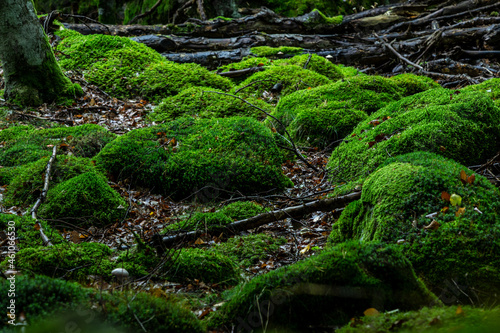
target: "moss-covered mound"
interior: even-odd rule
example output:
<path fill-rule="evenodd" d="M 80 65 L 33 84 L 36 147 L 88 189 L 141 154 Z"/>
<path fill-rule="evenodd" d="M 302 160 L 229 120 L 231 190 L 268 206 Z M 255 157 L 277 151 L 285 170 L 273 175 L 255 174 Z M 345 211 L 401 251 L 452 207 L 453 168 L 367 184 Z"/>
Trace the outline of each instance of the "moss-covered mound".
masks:
<path fill-rule="evenodd" d="M 322 86 L 313 89 L 298 91 L 281 99 L 272 115 L 278 119 L 288 130 L 295 140 L 311 145 L 323 147 L 327 146 L 332 142 L 347 136 L 358 123 L 365 119 L 367 115 L 400 98 L 400 89 L 396 83 L 382 77 L 365 75 L 348 78 L 340 82 Z M 269 116 L 268 120 L 271 126 L 283 134 L 283 127 Z"/>
<path fill-rule="evenodd" d="M 111 276 L 111 272 L 114 267 L 110 262 L 109 258 L 112 252 L 109 247 L 104 244 L 96 243 L 83 243 L 79 244 L 69 243 L 60 243 L 50 247 L 44 246 L 25 248 L 20 249 L 16 254 L 16 268 L 27 273 L 83 281 L 90 275 L 97 275 L 110 280 Z M 7 260 L 2 263 L 0 267 L 5 270 L 8 266 Z"/>
<path fill-rule="evenodd" d="M 374 307 L 380 311 L 397 308 L 404 310 L 415 310 L 434 301 L 435 298 L 416 277 L 408 260 L 393 246 L 385 246 L 378 244 L 361 244 L 357 242 L 349 242 L 324 251 L 317 255 L 289 266 L 256 277 L 249 282 L 235 288 L 229 300 L 210 318 L 209 328 L 237 325 L 237 330 L 256 329 L 269 324 L 268 329 L 278 327 L 284 330 L 307 327 L 312 323 L 319 326 L 346 324 L 352 317 L 361 315 L 367 308 Z"/>
<path fill-rule="evenodd" d="M 88 81 L 98 85 L 108 92 L 118 97 L 134 97 L 139 96 L 154 101 L 159 101 L 163 98 L 179 93 L 183 89 L 194 86 L 204 86 L 227 90 L 232 86 L 230 80 L 210 72 L 206 69 L 196 64 L 178 64 L 166 60 L 157 52 L 142 44 L 123 37 L 103 35 L 91 35 L 87 36 L 70 34 L 59 44 L 58 49 L 68 56 L 61 60 L 61 66 L 68 70 L 82 69 L 86 71 L 85 75 Z"/>
<path fill-rule="evenodd" d="M 479 92 L 466 92 L 458 93 L 445 89 L 432 89 L 421 93 L 404 98 L 381 109 L 359 124 L 350 135 L 348 142 L 343 142 L 332 154 L 328 166 L 332 171 L 332 181 L 337 182 L 352 180 L 364 177 L 371 172 L 389 157 L 416 151 L 429 151 L 451 158 L 466 165 L 474 165 L 482 162 L 497 151 L 497 145 L 499 133 L 500 111 L 486 94 Z"/>
<path fill-rule="evenodd" d="M 38 160 L 38 161 L 26 164 L 15 169 L 14 175 L 10 182 L 4 195 L 3 205 L 8 206 L 26 206 L 35 203 L 40 196 L 43 189 L 47 165 L 50 157 L 46 157 Z M 51 170 L 50 189 L 58 184 L 83 173 L 90 172 L 98 172 L 89 158 L 81 158 L 73 156 L 66 156 L 57 156 L 52 166 Z"/>
<path fill-rule="evenodd" d="M 184 90 L 177 95 L 165 99 L 148 115 L 149 120 L 158 122 L 165 121 L 169 121 L 184 116 L 191 116 L 203 118 L 221 118 L 235 116 L 246 116 L 258 119 L 262 119 L 266 117 L 265 113 L 236 98 L 230 96 L 213 93 L 206 91 L 215 91 L 220 93 L 224 93 L 216 89 L 197 87 L 193 87 Z M 270 113 L 274 109 L 268 104 L 261 100 L 249 97 L 246 101 Z"/>
<path fill-rule="evenodd" d="M 186 281 L 186 279 L 192 280 L 196 279 L 208 283 L 213 283 L 227 285 L 236 285 L 240 280 L 240 271 L 232 259 L 220 253 L 194 248 L 181 249 L 179 255 L 175 254 L 170 261 L 165 266 L 169 268 L 166 273 L 169 279 L 173 281 Z"/>
<path fill-rule="evenodd" d="M 72 127 L 60 127 L 45 129 L 38 129 L 31 125 L 15 126 L 0 131 L 0 140 L 3 146 L 0 151 L 0 166 L 9 167 L 22 165 L 39 160 L 42 157 L 52 155 L 52 149 L 49 145 L 62 145 L 61 148 L 72 152 L 75 156 L 84 157 L 93 157 L 107 144 L 117 136 L 100 126 L 92 124 L 85 125 Z"/>
<path fill-rule="evenodd" d="M 286 243 L 286 239 L 282 237 L 277 238 L 264 234 L 254 234 L 256 235 L 238 236 L 228 239 L 226 242 L 218 244 L 212 249 L 215 251 L 230 257 L 241 267 L 249 267 L 258 263 L 259 260 L 265 260 L 271 256 L 275 252 L 279 251 L 279 246 Z"/>
<path fill-rule="evenodd" d="M 218 67 L 217 72 L 226 72 L 230 71 L 239 70 L 255 67 L 260 67 L 273 65 L 275 61 L 265 57 L 258 57 L 246 56 L 243 60 Z"/>
<path fill-rule="evenodd" d="M 294 65 L 287 66 L 271 66 L 265 70 L 260 72 L 254 73 L 239 85 L 238 84 L 237 89 L 250 85 L 242 90 L 238 94 L 245 96 L 261 97 L 264 92 L 271 92 L 271 90 L 275 85 L 279 83 L 282 85 L 281 96 L 285 96 L 299 90 L 311 88 L 331 83 L 331 80 L 325 76 L 310 70 Z"/>
<path fill-rule="evenodd" d="M 414 74 L 408 73 L 401 74 L 391 77 L 390 80 L 394 81 L 401 89 L 402 87 L 402 92 L 403 96 L 408 96 L 425 91 L 430 89 L 439 88 L 440 86 L 439 84 L 430 78 L 425 76 L 419 76 Z"/>
<path fill-rule="evenodd" d="M 462 89 L 462 91 L 481 91 L 485 93 L 493 99 L 495 104 L 499 107 L 500 107 L 500 78 L 494 78 L 483 82 L 481 84 L 471 85 L 468 86 Z"/>
<path fill-rule="evenodd" d="M 99 225 L 108 225 L 120 221 L 124 216 L 127 204 L 121 196 L 109 186 L 102 176 L 93 172 L 87 172 L 63 182 L 48 191 L 46 202 L 40 207 L 39 216 L 46 219 L 59 219 L 71 221 L 76 224 L 83 226 L 98 224 Z"/>
<path fill-rule="evenodd" d="M 12 214 L 0 214 L 0 231 L 8 232 L 9 221 L 13 221 L 16 232 L 16 239 L 18 248 L 23 249 L 31 247 L 36 247 L 44 245 L 37 227 L 35 229 L 35 220 L 32 219 L 30 215 L 19 216 Z M 45 235 L 48 237 L 52 244 L 57 244 L 64 241 L 61 235 L 54 229 L 49 226 L 47 222 L 43 221 L 39 221 L 43 229 Z"/>
<path fill-rule="evenodd" d="M 458 283 L 465 284 L 465 289 L 472 290 L 484 301 L 490 301 L 489 297 L 500 293 L 500 248 L 497 241 L 500 236 L 500 192 L 485 178 L 472 172 L 458 163 L 432 153 L 418 152 L 396 157 L 388 161 L 368 177 L 364 183 L 360 200 L 349 205 L 335 224 L 329 239 L 333 244 L 356 238 L 364 242 L 377 241 L 395 243 L 399 241 L 401 249 L 413 265 L 417 274 L 423 278 L 433 290 L 440 291 L 453 279 Z M 486 291 L 489 295 L 480 295 Z M 462 293 L 465 302 L 469 302 Z"/>
<path fill-rule="evenodd" d="M 278 65 L 287 66 L 292 65 L 296 65 L 302 68 L 307 64 L 306 69 L 311 70 L 317 73 L 321 74 L 325 76 L 334 82 L 344 77 L 339 67 L 323 57 L 315 54 L 305 54 L 301 55 L 298 55 L 288 59 L 278 60 L 273 62 L 273 64 Z"/>
<path fill-rule="evenodd" d="M 206 230 L 215 230 L 225 226 L 235 221 L 245 219 L 257 215 L 266 211 L 263 207 L 253 202 L 236 202 L 228 205 L 216 212 L 197 212 L 182 221 L 171 224 L 164 229 L 166 231 L 183 231 Z"/>
<path fill-rule="evenodd" d="M 15 303 L 16 315 L 23 312 L 30 326 L 29 332 L 56 332 L 72 330 L 76 327 L 84 332 L 137 332 L 145 329 L 149 332 L 190 332 L 204 332 L 201 323 L 192 313 L 176 304 L 176 300 L 172 298 L 161 298 L 141 293 L 113 292 L 113 294 L 84 288 L 77 284 L 44 276 L 26 277 L 28 276 L 16 277 L 15 286 L 16 292 Z M 2 295 L 7 295 L 11 284 L 6 279 L 0 279 L 0 291 Z M 0 298 L 0 304 L 5 310 L 9 306 L 10 298 L 6 296 Z M 10 325 L 6 320 L 1 320 L 0 329 L 8 329 Z"/>
<path fill-rule="evenodd" d="M 97 166 L 106 170 L 116 178 L 130 178 L 133 183 L 146 186 L 157 192 L 181 199 L 196 192 L 200 200 L 214 200 L 228 191 L 239 191 L 246 194 L 283 189 L 291 183 L 281 172 L 281 155 L 273 139 L 271 131 L 254 119 L 242 117 L 206 119 L 182 118 L 166 124 L 131 131 L 106 146 L 95 159 Z"/>
<path fill-rule="evenodd" d="M 438 307 L 430 308 L 426 307 L 417 311 L 384 313 L 362 317 L 358 320 L 354 320 L 348 325 L 335 332 L 341 333 L 357 333 L 406 332 L 441 332 L 474 333 L 478 332 L 491 333 L 500 331 L 500 308 L 496 307 L 491 309 L 475 308 L 467 306 L 451 306 L 449 307 Z"/>

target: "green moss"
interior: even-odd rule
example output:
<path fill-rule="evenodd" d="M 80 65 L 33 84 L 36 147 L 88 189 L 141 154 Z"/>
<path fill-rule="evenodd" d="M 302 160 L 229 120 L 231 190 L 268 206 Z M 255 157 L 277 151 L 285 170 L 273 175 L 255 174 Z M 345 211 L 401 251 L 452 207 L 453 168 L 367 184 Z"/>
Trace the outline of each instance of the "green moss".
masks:
<path fill-rule="evenodd" d="M 119 221 L 124 217 L 126 204 L 125 200 L 109 186 L 102 176 L 92 172 L 87 172 L 63 182 L 48 191 L 46 202 L 40 207 L 39 216 L 46 219 L 59 219 L 72 221 L 75 224 L 82 226 L 95 225 L 108 225 Z"/>
<path fill-rule="evenodd" d="M 299 262 L 256 277 L 249 282 L 236 286 L 229 299 L 217 312 L 212 315 L 208 324 L 209 329 L 226 325 L 236 325 L 239 331 L 247 327 L 260 328 L 263 323 L 268 329 L 279 328 L 289 331 L 295 328 L 306 328 L 312 323 L 318 326 L 346 324 L 354 316 L 361 315 L 368 307 L 374 307 L 380 310 L 398 308 L 402 310 L 414 310 L 435 300 L 435 296 L 429 293 L 415 275 L 408 260 L 393 246 L 385 246 L 378 244 L 360 244 L 356 242 L 349 242 L 324 251 L 319 254 Z"/>
<path fill-rule="evenodd" d="M 459 333 L 488 332 L 494 333 L 500 329 L 500 310 L 498 307 L 490 309 L 486 309 L 466 306 L 463 307 L 452 306 L 448 307 L 438 307 L 430 308 L 426 307 L 418 311 L 404 312 L 399 311 L 385 313 L 374 316 L 366 316 L 361 318 L 335 332 L 343 333 L 360 332 L 366 333 L 405 332 L 455 332 Z"/>
<path fill-rule="evenodd" d="M 181 249 L 179 255 L 175 255 L 171 261 L 166 264 L 169 268 L 167 274 L 169 279 L 175 281 L 184 281 L 188 279 L 192 280 L 197 279 L 206 283 L 213 283 L 227 285 L 234 285 L 240 281 L 240 272 L 233 260 L 223 254 L 205 250 L 193 248 Z"/>
<path fill-rule="evenodd" d="M 313 71 L 301 68 L 294 65 L 288 66 L 272 66 L 264 71 L 258 72 L 253 74 L 235 88 L 240 88 L 252 84 L 240 92 L 239 94 L 245 96 L 261 97 L 264 91 L 270 92 L 271 88 L 277 83 L 281 83 L 283 87 L 280 93 L 282 97 L 299 90 L 311 88 L 331 83 L 331 80 L 324 76 Z"/>
<path fill-rule="evenodd" d="M 0 214 L 0 230 L 6 232 L 8 231 L 9 221 L 14 221 L 14 225 L 16 230 L 16 239 L 18 248 L 22 249 L 34 247 L 38 247 L 44 245 L 37 228 L 35 228 L 35 221 L 28 215 L 20 216 L 12 214 Z M 46 222 L 44 221 L 39 221 L 39 222 L 43 229 L 44 233 L 50 240 L 54 244 L 58 244 L 64 241 L 61 235 Z"/>
<path fill-rule="evenodd" d="M 254 202 L 250 201 L 238 201 L 223 207 L 221 211 L 222 212 L 234 221 L 241 220 L 255 216 L 269 210 Z"/>
<path fill-rule="evenodd" d="M 341 64 L 338 64 L 337 66 L 344 77 L 346 78 L 359 75 L 366 75 L 358 70 L 357 68 L 353 67 L 345 66 Z"/>
<path fill-rule="evenodd" d="M 16 174 L 12 179 L 4 195 L 3 205 L 8 206 L 24 206 L 32 204 L 39 198 L 44 185 L 44 178 L 49 157 L 46 157 L 20 167 L 16 168 Z M 56 159 L 51 169 L 51 175 L 50 186 L 53 187 L 60 183 L 85 172 L 97 172 L 89 158 L 80 158 L 72 156 L 56 156 Z"/>
<path fill-rule="evenodd" d="M 136 246 L 130 250 L 123 251 L 116 260 L 117 264 L 116 266 L 127 270 L 131 277 L 142 277 L 147 275 L 159 264 L 160 260 L 156 255 L 154 249 L 149 246 L 136 236 L 137 247 Z"/>
<path fill-rule="evenodd" d="M 440 85 L 432 79 L 425 76 L 418 76 L 414 74 L 408 73 L 401 74 L 391 77 L 390 80 L 394 81 L 403 91 L 403 96 L 407 96 L 411 95 L 431 89 L 440 87 Z"/>
<path fill-rule="evenodd" d="M 460 180 L 460 174 L 463 169 L 468 176 L 474 173 L 465 167 L 455 162 L 431 153 L 419 152 L 396 157 L 387 161 L 367 178 L 363 185 L 361 203 L 351 204 L 334 225 L 330 239 L 333 243 L 354 239 L 394 243 L 399 240 L 404 241 L 400 246 L 407 257 L 412 263 L 418 275 L 422 277 L 434 291 L 441 291 L 452 278 L 458 283 L 465 283 L 465 289 L 475 289 L 482 302 L 495 302 L 494 292 L 499 293 L 500 277 L 496 269 L 500 264 L 500 249 L 496 241 L 500 235 L 500 192 L 484 177 L 476 175 L 473 183 L 464 185 Z M 442 192 L 462 196 L 462 201 L 459 207 L 452 206 L 449 202 L 442 199 Z M 433 219 L 441 224 L 436 230 L 423 228 L 433 221 L 425 215 L 438 213 Z M 463 294 L 454 298 L 463 297 L 462 301 L 470 302 Z M 463 213 L 458 212 L 458 208 L 463 208 Z M 489 290 L 487 295 L 480 293 Z"/>
<path fill-rule="evenodd" d="M 283 54 L 299 54 L 303 52 L 303 48 L 297 47 L 282 46 L 280 47 L 258 46 L 257 47 L 253 47 L 251 48 L 251 52 L 255 55 L 259 57 L 263 57 L 276 56 L 280 52 Z"/>
<path fill-rule="evenodd" d="M 480 91 L 485 93 L 493 99 L 496 106 L 500 107 L 500 79 L 496 78 L 495 78 L 484 81 L 480 84 L 472 85 L 470 85 L 462 89 L 462 91 Z"/>
<path fill-rule="evenodd" d="M 30 274 L 45 275 L 53 277 L 62 277 L 79 281 L 85 281 L 88 275 L 97 275 L 107 279 L 111 279 L 111 272 L 114 267 L 108 259 L 112 252 L 106 244 L 94 243 L 83 243 L 79 244 L 69 243 L 61 243 L 50 247 L 43 246 L 26 248 L 22 248 L 16 255 L 16 268 Z M 8 268 L 8 263 L 5 259 L 0 265 L 4 269 Z"/>
<path fill-rule="evenodd" d="M 341 24 L 343 20 L 343 16 L 341 15 L 336 16 L 332 17 L 329 17 L 324 14 L 319 10 L 315 8 L 315 9 L 312 10 L 311 15 L 308 20 L 305 21 L 306 26 L 312 27 L 319 25 L 336 25 Z"/>
<path fill-rule="evenodd" d="M 323 75 L 327 77 L 334 82 L 344 77 L 339 67 L 323 57 L 315 54 L 301 54 L 288 59 L 277 60 L 272 63 L 275 65 L 281 65 L 285 66 L 292 65 L 297 65 L 303 69 L 307 61 L 307 69 Z"/>
<path fill-rule="evenodd" d="M 107 145 L 96 158 L 97 166 L 106 170 L 117 179 L 129 178 L 135 184 L 149 187 L 157 192 L 181 199 L 196 192 L 199 200 L 214 200 L 225 195 L 229 191 L 237 190 L 247 194 L 260 192 L 273 189 L 278 190 L 290 185 L 290 181 L 281 173 L 281 155 L 271 135 L 271 131 L 254 119 L 242 117 L 229 118 L 201 119 L 183 118 L 161 125 L 131 131 Z"/>
<path fill-rule="evenodd" d="M 164 99 L 148 116 L 149 120 L 158 122 L 165 121 L 169 121 L 184 116 L 191 116 L 203 118 L 219 118 L 235 116 L 247 116 L 262 120 L 266 114 L 236 98 L 229 96 L 206 92 L 211 91 L 223 92 L 212 88 L 193 87 L 184 90 L 177 95 Z M 247 98 L 248 102 L 270 113 L 273 108 L 266 102 L 253 98 Z"/>
<path fill-rule="evenodd" d="M 246 56 L 243 60 L 218 67 L 217 72 L 226 72 L 234 70 L 240 70 L 248 68 L 266 66 L 273 65 L 276 60 L 272 60 L 265 57 L 254 57 Z"/>
<path fill-rule="evenodd" d="M 496 140 L 500 133 L 498 127 L 500 116 L 500 109 L 496 107 L 488 96 L 479 92 L 464 92 L 456 94 L 446 89 L 433 89 L 404 98 L 381 109 L 359 124 L 352 133 L 348 142 L 344 142 L 332 153 L 328 167 L 333 170 L 331 180 L 336 183 L 365 177 L 389 157 L 416 151 L 429 151 L 451 158 L 466 165 L 479 164 L 497 151 Z M 470 147 L 474 147 L 473 154 Z"/>
<path fill-rule="evenodd" d="M 15 176 L 16 174 L 16 168 L 14 167 L 0 167 L 0 186 L 6 185 L 10 183 Z"/>
<path fill-rule="evenodd" d="M 265 234 L 254 234 L 256 235 L 241 236 L 237 236 L 229 239 L 225 242 L 216 245 L 212 250 L 225 255 L 233 259 L 241 267 L 250 267 L 256 264 L 261 260 L 265 260 L 271 257 L 274 253 L 278 251 L 280 246 L 286 243 L 286 239 L 282 237 L 274 238 Z"/>

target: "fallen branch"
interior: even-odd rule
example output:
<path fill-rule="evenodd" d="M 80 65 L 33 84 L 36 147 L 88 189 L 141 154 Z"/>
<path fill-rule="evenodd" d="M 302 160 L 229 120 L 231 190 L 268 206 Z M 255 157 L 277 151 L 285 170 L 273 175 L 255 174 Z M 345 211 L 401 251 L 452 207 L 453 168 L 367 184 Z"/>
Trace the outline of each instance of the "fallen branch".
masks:
<path fill-rule="evenodd" d="M 319 170 L 308 162 L 300 153 L 294 142 L 283 123 L 275 117 L 270 114 L 261 108 L 256 106 L 253 104 L 240 97 L 230 94 L 220 92 L 212 91 L 204 91 L 204 93 L 212 93 L 229 96 L 235 98 L 236 98 L 253 107 L 257 109 L 273 119 L 279 124 L 281 125 L 288 138 L 289 143 L 293 146 L 293 151 L 297 157 L 301 160 L 308 166 L 315 171 L 318 172 Z"/>
<path fill-rule="evenodd" d="M 256 228 L 263 225 L 288 218 L 299 218 L 307 214 L 318 211 L 330 211 L 335 209 L 344 207 L 349 203 L 358 199 L 361 197 L 361 191 L 357 191 L 343 196 L 328 199 L 318 200 L 301 205 L 272 211 L 265 213 L 246 219 L 234 222 L 222 228 L 222 230 L 217 229 L 217 232 L 227 232 L 233 234 L 243 231 Z M 204 232 L 203 229 L 171 236 L 166 236 L 162 238 L 160 243 L 155 245 L 155 247 L 161 246 L 170 247 L 179 241 L 190 240 L 194 239 Z"/>
<path fill-rule="evenodd" d="M 37 219 L 36 213 L 40 205 L 45 201 L 49 186 L 50 174 L 51 168 L 56 156 L 57 146 L 54 146 L 52 154 L 48 162 L 45 175 L 44 186 L 40 196 L 31 210 L 32 218 L 36 221 L 36 225 L 38 226 L 41 238 L 46 246 L 51 246 L 53 245 L 43 231 L 43 229 Z"/>

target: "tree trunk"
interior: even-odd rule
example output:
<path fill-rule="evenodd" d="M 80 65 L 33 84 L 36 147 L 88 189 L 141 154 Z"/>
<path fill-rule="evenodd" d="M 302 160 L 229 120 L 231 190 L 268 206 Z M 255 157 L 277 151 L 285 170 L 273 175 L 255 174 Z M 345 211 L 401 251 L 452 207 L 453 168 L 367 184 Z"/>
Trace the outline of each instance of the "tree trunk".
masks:
<path fill-rule="evenodd" d="M 45 102 L 52 102 L 57 100 L 72 99 L 77 94 L 82 94 L 81 87 L 71 82 L 62 72 L 57 63 L 48 39 L 39 23 L 32 0 L 0 0 L 0 59 L 4 70 L 5 88 L 4 98 L 8 101 L 20 105 L 39 105 Z"/>

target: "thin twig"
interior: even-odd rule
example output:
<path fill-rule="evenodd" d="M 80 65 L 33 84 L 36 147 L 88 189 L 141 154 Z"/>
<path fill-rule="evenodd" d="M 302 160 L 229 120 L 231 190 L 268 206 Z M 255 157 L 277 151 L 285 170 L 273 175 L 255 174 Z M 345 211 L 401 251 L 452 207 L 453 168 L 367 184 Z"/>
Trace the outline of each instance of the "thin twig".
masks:
<path fill-rule="evenodd" d="M 301 160 L 308 166 L 315 171 L 318 172 L 319 170 L 308 162 L 300 153 L 294 142 L 283 123 L 273 116 L 261 108 L 256 106 L 253 104 L 249 102 L 244 99 L 234 95 L 226 93 L 213 91 L 205 91 L 202 93 L 212 93 L 229 96 L 238 99 L 255 108 L 262 112 L 273 119 L 279 124 L 281 125 L 284 131 L 288 137 L 288 140 L 293 147 L 293 151 L 297 157 Z"/>

